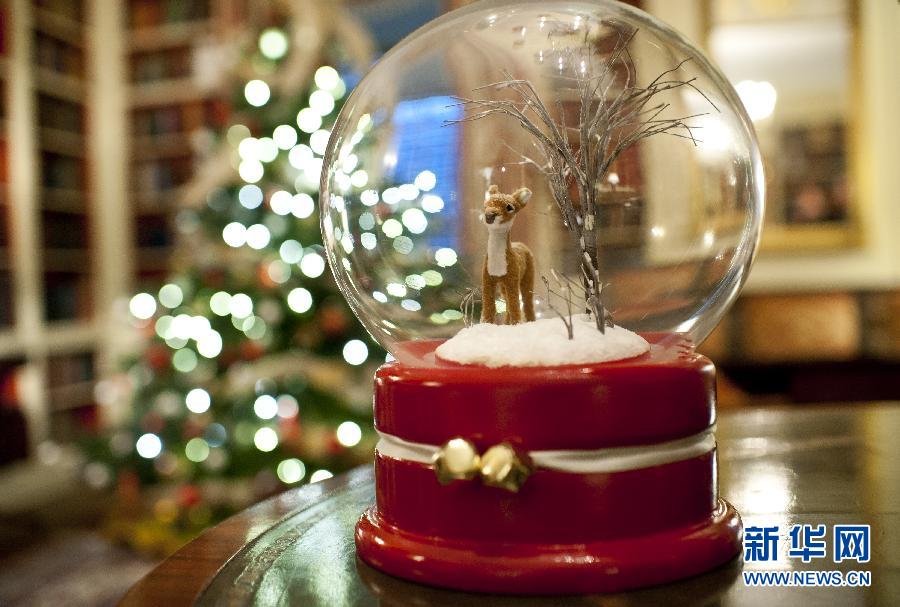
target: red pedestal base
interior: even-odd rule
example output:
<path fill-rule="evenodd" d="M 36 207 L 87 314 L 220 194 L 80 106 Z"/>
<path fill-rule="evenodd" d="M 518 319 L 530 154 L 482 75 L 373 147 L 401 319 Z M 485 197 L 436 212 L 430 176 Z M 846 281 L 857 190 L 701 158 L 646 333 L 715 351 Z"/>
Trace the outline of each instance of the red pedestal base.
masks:
<path fill-rule="evenodd" d="M 715 449 L 711 444 L 701 452 L 647 466 L 600 469 L 584 472 L 538 467 L 516 494 L 483 484 L 476 479 L 440 485 L 427 461 L 414 461 L 389 450 L 389 440 L 376 456 L 376 506 L 363 515 L 356 529 L 357 554 L 372 567 L 407 580 L 463 590 L 513 594 L 564 594 L 613 592 L 666 582 L 698 574 L 730 561 L 741 549 L 742 527 L 738 512 L 717 497 Z M 377 430 L 394 439 L 436 448 L 455 436 L 469 439 L 480 452 L 505 441 L 525 452 L 627 449 L 651 450 L 660 445 L 707 434 L 715 420 L 715 375 L 711 361 L 697 354 L 686 337 L 676 334 L 646 335 L 652 346 L 647 355 L 610 363 L 562 367 L 491 369 L 435 361 L 432 353 L 439 342 L 412 342 L 417 359 L 431 364 L 386 364 L 376 373 L 375 418 Z"/>
<path fill-rule="evenodd" d="M 576 544 L 508 543 L 448 540 L 409 533 L 385 524 L 373 507 L 361 517 L 356 530 L 356 543 L 359 556 L 369 564 L 389 574 L 416 582 L 468 591 L 536 595 L 602 593 L 620 591 L 667 582 L 699 574 L 729 561 L 740 551 L 742 531 L 740 516 L 729 503 L 719 500 L 717 507 L 707 520 L 643 536 Z"/>

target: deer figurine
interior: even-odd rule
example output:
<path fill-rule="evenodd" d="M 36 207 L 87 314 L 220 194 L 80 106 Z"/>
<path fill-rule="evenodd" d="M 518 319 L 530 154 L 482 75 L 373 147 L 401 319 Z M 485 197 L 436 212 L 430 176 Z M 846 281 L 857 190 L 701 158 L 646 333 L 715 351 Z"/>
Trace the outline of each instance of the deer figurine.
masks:
<path fill-rule="evenodd" d="M 506 324 L 516 324 L 522 321 L 523 314 L 526 321 L 535 321 L 533 302 L 534 276 L 534 259 L 530 250 L 522 242 L 511 242 L 510 231 L 516 216 L 526 205 L 533 193 L 527 188 L 520 188 L 511 195 L 500 192 L 497 185 L 491 185 L 484 206 L 484 221 L 488 231 L 488 244 L 483 268 L 482 287 L 482 322 L 495 322 L 496 310 L 495 301 L 497 285 L 501 287 L 507 310 Z"/>

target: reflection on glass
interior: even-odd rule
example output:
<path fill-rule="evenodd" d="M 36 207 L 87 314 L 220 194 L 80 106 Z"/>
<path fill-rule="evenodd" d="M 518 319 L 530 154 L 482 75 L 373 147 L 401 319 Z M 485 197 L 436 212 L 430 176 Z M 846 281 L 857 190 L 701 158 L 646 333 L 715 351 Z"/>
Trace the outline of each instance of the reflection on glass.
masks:
<path fill-rule="evenodd" d="M 748 2 L 737 0 L 713 0 L 711 4 L 709 45 L 714 58 L 734 84 L 755 124 L 766 165 L 768 198 L 767 219 L 771 225 L 839 225 L 852 219 L 854 214 L 850 196 L 848 135 L 853 82 L 852 71 L 853 44 L 852 5 L 851 0 L 832 0 L 789 2 Z"/>

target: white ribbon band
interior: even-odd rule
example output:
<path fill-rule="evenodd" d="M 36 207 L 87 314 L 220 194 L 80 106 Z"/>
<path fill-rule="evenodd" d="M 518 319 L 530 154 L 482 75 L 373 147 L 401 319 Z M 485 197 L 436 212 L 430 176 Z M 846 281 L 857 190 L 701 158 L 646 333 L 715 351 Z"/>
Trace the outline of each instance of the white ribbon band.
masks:
<path fill-rule="evenodd" d="M 583 474 L 620 472 L 645 468 L 686 460 L 708 453 L 715 448 L 715 426 L 711 426 L 702 432 L 689 437 L 652 445 L 607 448 L 594 450 L 556 450 L 534 451 L 528 453 L 536 467 L 566 472 Z M 407 441 L 395 436 L 379 432 L 380 439 L 376 447 L 379 453 L 388 457 L 430 465 L 439 446 Z"/>

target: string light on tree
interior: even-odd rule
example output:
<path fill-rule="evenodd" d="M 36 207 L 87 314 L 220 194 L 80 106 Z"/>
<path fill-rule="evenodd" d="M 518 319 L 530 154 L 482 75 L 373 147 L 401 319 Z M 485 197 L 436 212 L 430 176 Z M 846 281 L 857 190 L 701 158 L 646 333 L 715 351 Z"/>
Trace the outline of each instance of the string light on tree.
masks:
<path fill-rule="evenodd" d="M 310 147 L 314 153 L 320 155 L 324 154 L 327 146 L 330 134 L 328 130 L 320 129 L 310 135 Z"/>
<path fill-rule="evenodd" d="M 312 161 L 314 156 L 312 149 L 307 145 L 303 144 L 299 144 L 291 148 L 288 158 L 290 165 L 299 170 L 304 170 L 310 161 Z"/>
<path fill-rule="evenodd" d="M 351 365 L 361 365 L 368 359 L 368 348 L 364 342 L 360 340 L 351 340 L 345 344 L 342 351 L 344 359 Z"/>
<path fill-rule="evenodd" d="M 195 369 L 196 369 L 198 361 L 196 354 L 193 350 L 187 348 L 183 348 L 176 351 L 172 358 L 172 366 L 178 371 L 184 373 L 189 373 Z"/>
<path fill-rule="evenodd" d="M 254 159 L 258 159 L 259 155 L 259 142 L 257 138 L 251 136 L 247 136 L 242 140 L 238 146 L 238 154 L 243 160 Z"/>
<path fill-rule="evenodd" d="M 156 299 L 150 293 L 138 293 L 132 297 L 129 303 L 129 310 L 134 317 L 141 320 L 146 320 L 150 318 L 155 314 L 157 307 Z"/>
<path fill-rule="evenodd" d="M 439 267 L 450 267 L 457 263 L 458 257 L 456 251 L 451 248 L 444 247 L 437 250 L 434 255 L 435 261 Z"/>
<path fill-rule="evenodd" d="M 435 173 L 429 170 L 426 170 L 419 173 L 414 180 L 414 184 L 419 190 L 426 191 L 432 190 L 436 185 L 436 177 Z"/>
<path fill-rule="evenodd" d="M 198 463 L 205 461 L 208 457 L 210 453 L 210 446 L 204 438 L 195 437 L 188 441 L 185 447 L 185 454 L 188 459 L 193 462 Z"/>
<path fill-rule="evenodd" d="M 218 291 L 210 297 L 210 309 L 216 316 L 226 316 L 230 314 L 230 309 L 231 295 L 223 291 Z"/>
<path fill-rule="evenodd" d="M 183 293 L 181 289 L 178 285 L 169 283 L 160 288 L 158 295 L 159 302 L 164 306 L 172 310 L 182 304 L 183 298 Z"/>
<path fill-rule="evenodd" d="M 298 142 L 298 136 L 296 131 L 291 125 L 283 124 L 275 128 L 273 132 L 273 139 L 278 147 L 283 150 L 289 150 Z"/>
<path fill-rule="evenodd" d="M 340 75 L 332 66 L 322 66 L 317 69 L 314 76 L 314 82 L 319 88 L 330 91 L 335 89 L 338 87 L 340 80 Z"/>
<path fill-rule="evenodd" d="M 256 183 L 261 180 L 265 172 L 265 170 L 261 162 L 255 159 L 244 159 L 239 166 L 239 175 L 246 183 Z"/>
<path fill-rule="evenodd" d="M 288 192 L 284 190 L 278 190 L 270 196 L 269 204 L 273 212 L 279 215 L 286 215 L 291 212 L 293 205 L 292 195 Z"/>
<path fill-rule="evenodd" d="M 319 129 L 322 125 L 322 116 L 311 108 L 304 108 L 297 114 L 297 122 L 299 129 L 305 133 L 311 134 Z"/>
<path fill-rule="evenodd" d="M 336 437 L 339 443 L 346 447 L 352 447 L 357 445 L 361 441 L 362 435 L 362 431 L 359 425 L 351 421 L 345 421 L 339 425 L 336 431 Z"/>
<path fill-rule="evenodd" d="M 277 60 L 283 58 L 287 53 L 289 46 L 287 35 L 281 29 L 275 28 L 270 28 L 263 31 L 259 38 L 259 49 L 263 56 L 271 60 Z"/>
<path fill-rule="evenodd" d="M 152 433 L 147 433 L 140 436 L 136 442 L 135 447 L 137 452 L 142 458 L 149 459 L 153 459 L 159 456 L 162 451 L 162 442 L 158 436 Z"/>
<path fill-rule="evenodd" d="M 294 484 L 300 482 L 306 476 L 306 469 L 304 463 L 300 460 L 296 458 L 290 458 L 280 462 L 277 467 L 277 475 L 281 481 L 287 484 Z"/>
<path fill-rule="evenodd" d="M 315 209 L 315 203 L 310 195 L 305 193 L 298 193 L 293 198 L 293 203 L 291 213 L 296 217 L 300 219 L 305 219 L 311 216 Z"/>
<path fill-rule="evenodd" d="M 312 306 L 313 301 L 311 293 L 306 289 L 301 286 L 290 291 L 287 297 L 287 302 L 291 310 L 299 314 L 307 312 Z"/>
<path fill-rule="evenodd" d="M 282 419 L 291 419 L 296 417 L 299 412 L 299 404 L 295 398 L 289 394 L 281 394 L 276 400 L 278 407 L 278 417 Z"/>
<path fill-rule="evenodd" d="M 318 90 L 313 92 L 310 97 L 309 104 L 310 108 L 321 116 L 327 116 L 335 109 L 335 100 L 333 96 L 324 90 Z"/>
<path fill-rule="evenodd" d="M 258 186 L 251 184 L 242 186 L 239 190 L 238 195 L 239 202 L 242 206 L 250 210 L 255 209 L 261 205 L 264 198 L 262 190 Z"/>
<path fill-rule="evenodd" d="M 260 419 L 267 420 L 274 418 L 278 412 L 278 405 L 275 398 L 273 396 L 264 394 L 259 396 L 254 403 L 254 412 Z"/>
<path fill-rule="evenodd" d="M 302 259 L 303 253 L 303 247 L 299 242 L 293 239 L 289 239 L 282 243 L 279 248 L 279 255 L 284 262 L 290 264 L 296 264 Z"/>
<path fill-rule="evenodd" d="M 251 315 L 253 311 L 253 303 L 250 297 L 243 293 L 238 293 L 231 296 L 229 303 L 229 310 L 232 316 L 239 318 L 245 318 Z"/>
<path fill-rule="evenodd" d="M 248 82 L 245 86 L 244 91 L 244 95 L 248 103 L 255 107 L 260 107 L 264 105 L 269 101 L 271 94 L 269 87 L 263 80 L 255 79 Z"/>
<path fill-rule="evenodd" d="M 216 357 L 221 353 L 223 345 L 221 334 L 214 330 L 209 329 L 196 339 L 198 353 L 205 358 L 212 359 Z"/>
<path fill-rule="evenodd" d="M 316 252 L 309 252 L 304 255 L 300 262 L 300 268 L 302 273 L 309 278 L 316 278 L 322 275 L 326 267 L 324 258 Z"/>
<path fill-rule="evenodd" d="M 382 232 L 389 238 L 395 238 L 401 235 L 403 231 L 403 227 L 400 221 L 392 218 L 385 221 L 382 225 Z"/>
<path fill-rule="evenodd" d="M 201 388 L 193 388 L 185 395 L 185 403 L 188 410 L 198 414 L 207 412 L 211 405 L 211 398 L 208 392 Z"/>
<path fill-rule="evenodd" d="M 273 138 L 269 137 L 263 137 L 258 140 L 258 147 L 257 151 L 259 160 L 265 163 L 269 163 L 275 160 L 278 156 L 279 152 L 279 148 Z"/>
<path fill-rule="evenodd" d="M 272 428 L 264 427 L 256 431 L 253 438 L 254 444 L 259 451 L 266 452 L 272 452 L 278 445 L 279 441 L 277 433 Z"/>

